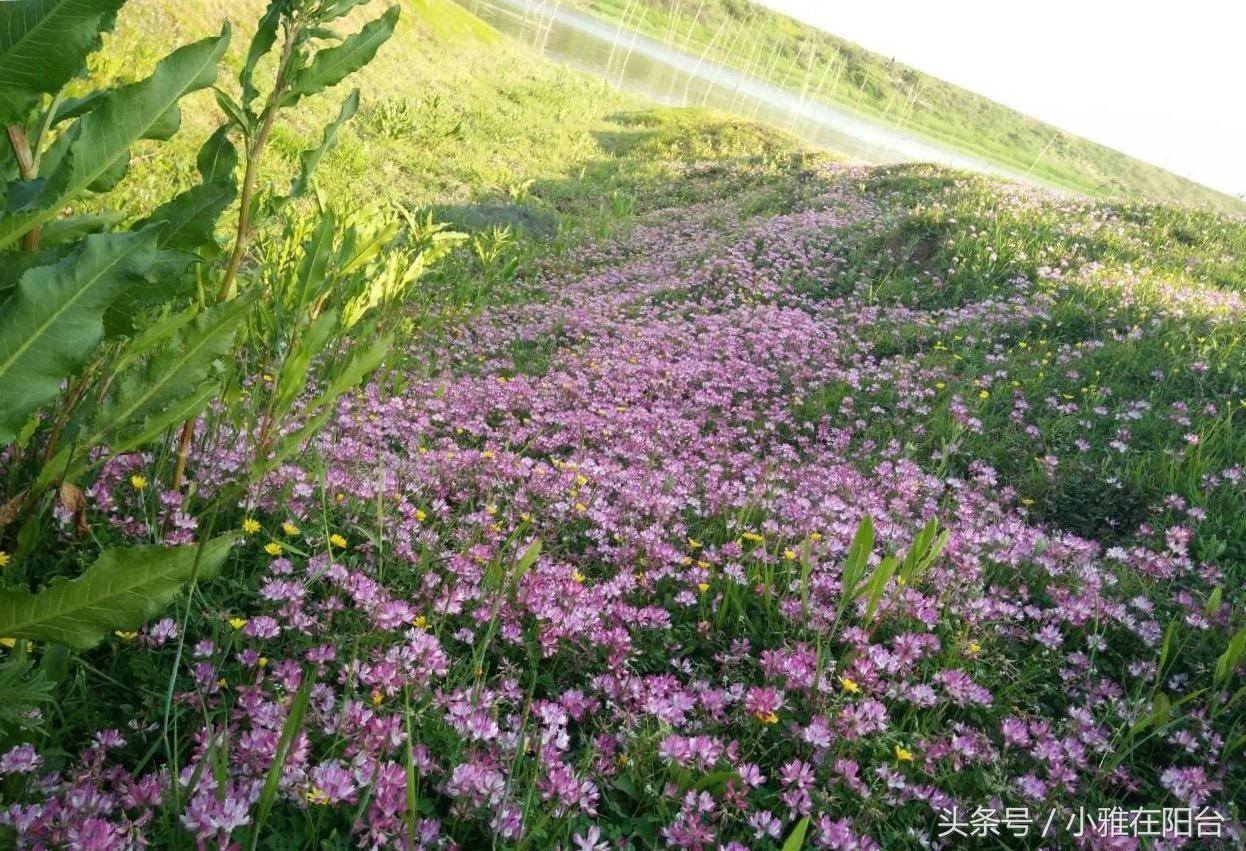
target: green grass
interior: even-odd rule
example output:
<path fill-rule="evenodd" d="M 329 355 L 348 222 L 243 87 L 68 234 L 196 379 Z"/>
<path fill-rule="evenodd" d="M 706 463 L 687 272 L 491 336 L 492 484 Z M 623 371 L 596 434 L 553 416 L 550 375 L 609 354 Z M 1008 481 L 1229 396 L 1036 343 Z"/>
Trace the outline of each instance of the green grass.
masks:
<path fill-rule="evenodd" d="M 686 52 L 741 69 L 767 81 L 905 129 L 1052 185 L 1097 197 L 1124 196 L 1207 205 L 1224 212 L 1246 212 L 1245 202 L 1022 114 L 1000 104 L 763 7 L 752 0 L 570 0 L 574 4 L 614 22 L 620 21 Z"/>

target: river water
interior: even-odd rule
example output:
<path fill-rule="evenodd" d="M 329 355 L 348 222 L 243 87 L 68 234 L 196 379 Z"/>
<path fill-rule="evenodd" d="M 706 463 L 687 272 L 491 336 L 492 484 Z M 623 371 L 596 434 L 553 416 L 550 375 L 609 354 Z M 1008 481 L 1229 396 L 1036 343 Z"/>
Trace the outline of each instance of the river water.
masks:
<path fill-rule="evenodd" d="M 654 39 L 576 10 L 562 7 L 559 0 L 455 0 L 496 29 L 535 48 L 554 61 L 594 75 L 626 91 L 668 106 L 707 106 L 726 113 L 771 124 L 794 135 L 812 145 L 871 164 L 923 161 L 1018 179 L 1025 177 L 976 157 L 946 148 L 894 125 L 876 121 L 745 74 L 698 55 L 683 52 Z"/>

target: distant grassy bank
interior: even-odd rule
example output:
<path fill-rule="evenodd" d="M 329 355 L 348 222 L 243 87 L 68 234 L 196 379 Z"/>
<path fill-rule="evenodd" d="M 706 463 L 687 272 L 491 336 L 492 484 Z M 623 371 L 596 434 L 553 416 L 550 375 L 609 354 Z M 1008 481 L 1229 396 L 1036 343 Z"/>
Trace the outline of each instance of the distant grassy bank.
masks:
<path fill-rule="evenodd" d="M 1204 204 L 1224 212 L 1246 212 L 1243 201 L 1017 112 L 1009 108 L 747 0 L 569 0 L 573 4 L 695 55 L 702 55 L 813 99 L 821 100 L 906 129 L 1051 184 L 1096 197 L 1140 196 L 1144 199 Z"/>

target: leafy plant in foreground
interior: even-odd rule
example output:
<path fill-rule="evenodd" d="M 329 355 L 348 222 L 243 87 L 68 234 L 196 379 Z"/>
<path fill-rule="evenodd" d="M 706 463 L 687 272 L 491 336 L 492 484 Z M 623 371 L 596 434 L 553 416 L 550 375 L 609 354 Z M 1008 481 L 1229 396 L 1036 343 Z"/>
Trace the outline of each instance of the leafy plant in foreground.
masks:
<path fill-rule="evenodd" d="M 210 536 L 218 511 L 300 446 L 326 421 L 334 401 L 380 365 L 393 339 L 367 328 L 368 343 L 355 352 L 335 319 L 293 324 L 279 341 L 241 335 L 261 306 L 281 298 L 261 275 L 239 295 L 238 279 L 255 226 L 309 190 L 318 164 L 359 106 L 359 90 L 351 91 L 318 146 L 304 153 L 287 192 L 259 192 L 259 165 L 278 115 L 365 66 L 392 33 L 400 13 L 397 5 L 345 38 L 328 28 L 360 4 L 359 0 L 273 0 L 261 20 L 239 77 L 240 101 L 216 89 L 229 120 L 206 140 L 197 157 L 198 182 L 125 228 L 115 227 L 134 214 L 107 212 L 104 199 L 131 171 L 133 147 L 144 140 L 169 140 L 181 126 L 180 99 L 214 85 L 231 29 L 173 51 L 141 81 L 69 99 L 65 86 L 85 72 L 87 56 L 99 48 L 124 0 L 17 0 L 0 5 L 0 116 L 9 144 L 0 161 L 0 444 L 7 446 L 9 494 L 0 510 L 0 531 L 13 561 L 0 592 L 0 637 L 32 638 L 84 651 L 111 629 L 135 627 L 166 605 L 186 582 L 215 575 L 230 549 L 230 535 L 194 544 L 185 530 L 171 530 L 169 513 L 158 536 L 181 547 L 108 548 L 75 580 L 75 547 L 57 543 L 52 515 L 67 511 L 80 538 L 91 531 L 82 485 L 106 460 L 165 443 L 170 429 L 182 423 L 171 488 L 181 493 L 189 447 L 200 413 L 234 383 L 234 371 L 281 352 L 283 383 L 265 417 L 255 449 L 256 464 L 232 486 L 197 504 L 193 490 L 177 498 L 184 517 L 196 512 Z M 280 428 L 313 379 L 312 364 L 332 343 L 335 356 L 316 377 L 322 389 L 301 407 L 298 428 Z M 216 224 L 235 201 L 239 215 L 233 238 L 222 250 Z M 256 69 L 281 35 L 274 79 L 261 90 Z M 354 308 L 352 326 L 385 300 L 376 298 Z M 105 211 L 63 216 L 67 206 Z M 334 229 L 334 217 L 326 211 L 318 228 Z M 146 476 L 133 477 L 136 491 L 147 487 Z"/>

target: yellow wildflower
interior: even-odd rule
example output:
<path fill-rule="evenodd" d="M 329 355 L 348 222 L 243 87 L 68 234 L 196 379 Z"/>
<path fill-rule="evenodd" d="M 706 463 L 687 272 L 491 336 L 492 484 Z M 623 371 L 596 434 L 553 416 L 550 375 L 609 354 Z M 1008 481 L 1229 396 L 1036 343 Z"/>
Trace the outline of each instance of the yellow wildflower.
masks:
<path fill-rule="evenodd" d="M 572 578 L 575 583 L 580 584 L 584 582 L 586 577 L 578 569 L 573 572 Z"/>
<path fill-rule="evenodd" d="M 306 798 L 308 802 L 314 805 L 327 805 L 330 801 L 329 796 L 322 790 L 317 787 L 312 786 L 306 794 Z"/>
<path fill-rule="evenodd" d="M 585 513 L 587 510 L 587 506 L 581 502 L 577 502 L 574 507 L 577 513 Z"/>
<path fill-rule="evenodd" d="M 116 636 L 124 641 L 130 641 L 137 638 L 138 633 L 134 631 L 121 631 L 119 630 L 115 632 Z"/>
<path fill-rule="evenodd" d="M 235 630 L 241 630 L 247 623 L 246 619 L 238 617 L 233 617 L 228 620 L 229 625 Z"/>
<path fill-rule="evenodd" d="M 374 689 L 371 693 L 371 701 L 373 706 L 375 707 L 379 706 L 384 700 L 384 695 L 382 691 L 378 689 Z"/>
<path fill-rule="evenodd" d="M 269 662 L 268 658 L 262 656 L 257 659 L 257 666 L 261 668 L 265 668 Z"/>
<path fill-rule="evenodd" d="M 772 711 L 768 713 L 756 713 L 757 718 L 762 724 L 772 725 L 778 722 L 779 718 L 776 712 Z"/>
<path fill-rule="evenodd" d="M 328 541 L 331 546 L 339 548 L 345 548 L 348 543 L 345 537 L 337 533 L 333 533 L 329 537 Z"/>
<path fill-rule="evenodd" d="M 130 478 L 130 483 L 135 490 L 142 491 L 148 486 L 148 481 L 143 475 L 132 475 Z"/>
<path fill-rule="evenodd" d="M 10 563 L 11 557 L 6 551 L 0 550 L 0 567 L 5 567 Z"/>
<path fill-rule="evenodd" d="M 287 521 L 282 524 L 282 530 L 285 535 L 290 536 L 295 536 L 300 534 L 300 530 L 296 525 L 289 521 Z"/>
<path fill-rule="evenodd" d="M 267 553 L 274 556 L 280 556 L 284 551 L 282 545 L 274 541 L 265 545 L 264 550 Z"/>
<path fill-rule="evenodd" d="M 413 626 L 420 629 L 425 629 L 427 626 L 427 618 L 421 614 L 412 619 Z"/>
<path fill-rule="evenodd" d="M 252 534 L 259 531 L 261 527 L 261 524 L 253 518 L 247 518 L 243 520 L 242 529 L 245 534 Z"/>
<path fill-rule="evenodd" d="M 415 517 L 418 522 L 424 522 L 427 516 L 425 512 L 421 509 L 417 509 L 415 513 Z"/>
<path fill-rule="evenodd" d="M 853 694 L 860 692 L 860 688 L 856 681 L 848 677 L 841 677 L 840 682 L 842 689 L 846 692 Z"/>
<path fill-rule="evenodd" d="M 984 389 L 978 393 L 978 398 L 984 400 L 990 398 L 990 392 Z"/>
<path fill-rule="evenodd" d="M 899 745 L 895 745 L 895 756 L 898 762 L 909 762 L 913 760 L 913 755 L 911 751 Z"/>
<path fill-rule="evenodd" d="M 705 582 L 700 582 L 697 586 L 700 593 L 705 594 L 709 589 L 709 583 Z"/>
<path fill-rule="evenodd" d="M 794 560 L 797 558 L 797 554 L 795 550 L 789 548 L 784 550 L 784 557 L 788 560 Z"/>
<path fill-rule="evenodd" d="M 690 537 L 688 540 L 688 544 L 691 549 L 698 549 L 702 547 L 702 542 L 696 539 Z"/>

